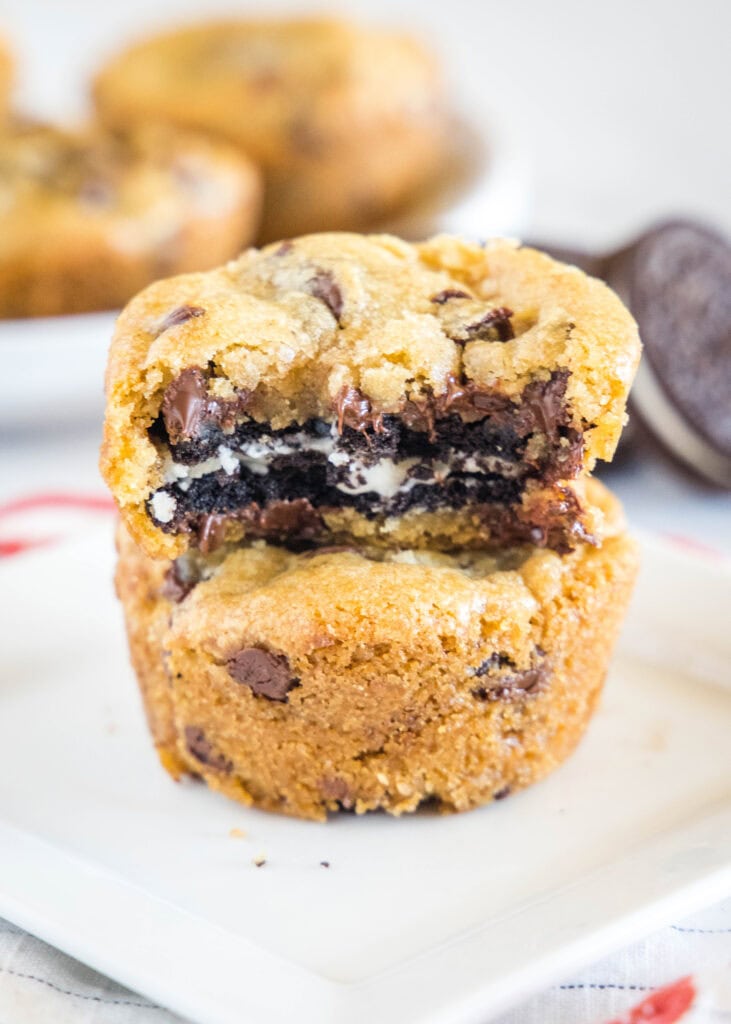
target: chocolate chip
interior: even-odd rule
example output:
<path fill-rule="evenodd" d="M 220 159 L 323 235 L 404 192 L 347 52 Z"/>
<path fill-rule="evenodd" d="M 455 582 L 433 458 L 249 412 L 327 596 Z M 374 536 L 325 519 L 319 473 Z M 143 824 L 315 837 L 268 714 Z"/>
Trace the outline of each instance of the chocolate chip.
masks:
<path fill-rule="evenodd" d="M 475 677 L 480 677 L 498 669 L 508 667 L 516 667 L 511 658 L 503 653 L 495 651 L 484 661 L 480 665 L 474 672 Z"/>
<path fill-rule="evenodd" d="M 334 404 L 337 417 L 338 432 L 342 434 L 344 425 L 363 433 L 370 429 L 380 434 L 383 430 L 383 417 L 381 413 L 374 413 L 370 400 L 356 388 L 351 386 L 344 386 L 336 396 Z"/>
<path fill-rule="evenodd" d="M 223 754 L 216 752 L 200 727 L 192 726 L 186 726 L 184 732 L 186 747 L 189 753 L 199 762 L 216 770 L 228 773 L 232 772 L 233 764 Z"/>
<path fill-rule="evenodd" d="M 324 778 L 320 780 L 319 787 L 322 794 L 325 799 L 335 801 L 345 810 L 351 810 L 354 805 L 354 799 L 347 783 L 344 779 L 335 777 L 333 778 Z"/>
<path fill-rule="evenodd" d="M 288 239 L 284 241 L 278 246 L 273 255 L 279 257 L 283 256 L 289 253 L 294 247 L 293 241 Z"/>
<path fill-rule="evenodd" d="M 445 289 L 431 297 L 430 302 L 442 305 L 451 299 L 472 298 L 468 293 L 459 289 Z"/>
<path fill-rule="evenodd" d="M 474 675 L 485 679 L 485 684 L 471 689 L 472 696 L 478 700 L 488 702 L 517 699 L 527 694 L 534 694 L 544 688 L 549 679 L 550 671 L 544 651 L 536 645 L 534 652 L 534 663 L 526 669 L 518 670 L 512 660 L 506 655 L 495 652 L 475 670 Z M 507 673 L 499 671 L 508 668 Z"/>
<path fill-rule="evenodd" d="M 285 539 L 295 537 L 303 540 L 315 538 L 321 534 L 324 528 L 324 523 L 319 513 L 307 498 L 298 498 L 293 500 L 283 500 L 270 502 L 262 509 L 257 506 L 252 506 L 241 515 L 242 520 L 246 522 L 250 534 Z"/>
<path fill-rule="evenodd" d="M 488 311 L 478 320 L 464 326 L 462 330 L 451 336 L 453 340 L 462 343 L 479 340 L 497 340 L 505 342 L 514 338 L 514 330 L 510 319 L 513 315 L 513 311 L 505 307 L 498 307 Z"/>
<path fill-rule="evenodd" d="M 160 325 L 158 334 L 160 334 L 174 326 L 182 324 L 193 318 L 199 317 L 205 314 L 205 309 L 201 307 L 186 304 L 173 309 L 165 318 Z"/>
<path fill-rule="evenodd" d="M 331 272 L 326 270 L 318 270 L 314 276 L 309 280 L 307 287 L 310 294 L 324 303 L 339 323 L 343 311 L 344 305 L 342 293 Z"/>
<path fill-rule="evenodd" d="M 511 791 L 510 786 L 505 786 L 493 794 L 493 799 L 497 801 L 502 800 L 506 798 L 510 795 Z"/>
<path fill-rule="evenodd" d="M 202 517 L 198 525 L 198 546 L 203 554 L 207 554 L 219 547 L 225 540 L 226 525 L 229 517 L 213 513 L 209 513 Z"/>
<path fill-rule="evenodd" d="M 208 396 L 206 380 L 200 368 L 192 367 L 181 372 L 167 387 L 164 392 L 161 413 L 169 441 L 174 444 L 185 438 L 190 438 L 194 436 L 206 411 Z"/>
<path fill-rule="evenodd" d="M 261 696 L 273 701 L 288 702 L 287 693 L 300 684 L 292 675 L 288 659 L 284 656 L 256 647 L 243 649 L 227 661 L 227 669 L 230 676 L 238 683 L 248 686 L 256 696 Z"/>
<path fill-rule="evenodd" d="M 161 591 L 162 596 L 171 601 L 179 603 L 188 595 L 195 586 L 197 581 L 192 578 L 185 578 L 176 560 L 168 569 L 165 574 L 164 581 Z"/>
<path fill-rule="evenodd" d="M 324 860 L 320 862 L 320 866 L 324 868 L 329 868 L 330 866 L 330 862 L 328 861 L 324 861 Z"/>

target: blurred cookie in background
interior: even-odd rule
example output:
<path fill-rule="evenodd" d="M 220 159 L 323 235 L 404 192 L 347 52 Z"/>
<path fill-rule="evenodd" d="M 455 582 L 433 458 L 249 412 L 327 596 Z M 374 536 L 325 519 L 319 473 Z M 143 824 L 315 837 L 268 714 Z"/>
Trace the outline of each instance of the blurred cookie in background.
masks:
<path fill-rule="evenodd" d="M 618 292 L 637 320 L 644 346 L 644 356 L 630 396 L 630 429 L 623 438 L 619 451 L 661 449 L 680 465 L 716 485 L 731 489 L 731 244 L 722 234 L 692 220 L 673 220 L 652 227 L 623 249 L 605 256 L 541 245 L 556 257 L 575 264 L 594 276 L 602 277 Z"/>
<path fill-rule="evenodd" d="M 14 74 L 14 62 L 8 41 L 3 35 L 0 35 L 0 118 L 5 119 L 8 115 L 10 107 L 11 89 L 13 84 Z"/>
<path fill-rule="evenodd" d="M 125 127 L 154 119 L 203 130 L 237 143 L 262 168 L 265 181 L 264 213 L 260 239 L 268 241 L 314 231 L 369 228 L 396 210 L 441 171 L 450 149 L 451 124 L 437 61 L 411 38 L 390 32 L 355 26 L 332 18 L 284 20 L 268 19 L 219 22 L 184 28 L 143 41 L 114 58 L 98 76 L 93 90 L 100 117 L 112 126 Z"/>
<path fill-rule="evenodd" d="M 74 132 L 39 124 L 14 121 L 0 132 L 0 317 L 50 315 L 116 308 L 156 278 L 194 270 L 206 270 L 235 255 L 257 230 L 260 211 L 260 181 L 254 166 L 234 148 L 162 127 L 145 127 L 121 134 L 96 129 Z"/>

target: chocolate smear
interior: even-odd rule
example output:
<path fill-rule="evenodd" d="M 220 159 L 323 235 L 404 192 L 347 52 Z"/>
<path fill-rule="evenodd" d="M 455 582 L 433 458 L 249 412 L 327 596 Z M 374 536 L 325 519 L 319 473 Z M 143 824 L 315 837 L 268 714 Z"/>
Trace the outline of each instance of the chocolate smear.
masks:
<path fill-rule="evenodd" d="M 248 686 L 256 696 L 261 696 L 273 701 L 288 702 L 287 692 L 299 685 L 299 681 L 292 676 L 288 659 L 284 656 L 256 647 L 242 649 L 227 661 L 227 669 L 231 677 L 238 683 Z"/>

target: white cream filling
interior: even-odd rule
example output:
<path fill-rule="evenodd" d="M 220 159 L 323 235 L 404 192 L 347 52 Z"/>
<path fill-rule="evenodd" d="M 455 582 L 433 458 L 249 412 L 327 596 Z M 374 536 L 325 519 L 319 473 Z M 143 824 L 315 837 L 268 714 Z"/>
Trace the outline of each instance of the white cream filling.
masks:
<path fill-rule="evenodd" d="M 170 522 L 173 518 L 177 505 L 175 498 L 166 491 L 158 491 L 151 497 L 151 507 L 153 515 L 157 521 L 164 524 Z"/>
<path fill-rule="evenodd" d="M 417 486 L 435 486 L 443 483 L 452 473 L 461 472 L 476 474 L 493 471 L 509 478 L 520 473 L 520 465 L 493 455 L 464 455 L 457 451 L 452 451 L 446 461 L 434 461 L 429 467 L 431 475 L 409 476 L 412 469 L 423 461 L 419 456 L 396 460 L 386 457 L 369 464 L 336 447 L 338 436 L 335 424 L 329 435 L 318 437 L 299 431 L 283 439 L 265 434 L 256 439 L 246 441 L 235 448 L 220 444 L 216 455 L 194 465 L 177 464 L 168 455 L 163 472 L 165 484 L 176 486 L 186 492 L 193 480 L 222 471 L 231 477 L 241 466 L 254 475 L 266 475 L 270 470 L 272 460 L 278 456 L 289 456 L 304 451 L 321 452 L 332 466 L 345 471 L 334 486 L 343 493 L 351 495 L 373 493 L 383 500 L 408 492 Z M 152 498 L 152 512 L 159 522 L 166 523 L 172 519 L 175 509 L 174 499 L 165 492 L 159 492 Z M 477 479 L 466 479 L 465 486 L 477 486 Z"/>
<path fill-rule="evenodd" d="M 347 480 L 337 483 L 336 488 L 344 493 L 355 494 L 373 492 L 384 498 L 390 498 L 400 493 L 406 493 L 419 483 L 434 484 L 434 479 L 420 480 L 408 477 L 410 469 L 421 461 L 419 458 L 408 458 L 395 463 L 392 459 L 384 458 L 369 466 L 365 465 L 357 460 L 352 460 Z"/>

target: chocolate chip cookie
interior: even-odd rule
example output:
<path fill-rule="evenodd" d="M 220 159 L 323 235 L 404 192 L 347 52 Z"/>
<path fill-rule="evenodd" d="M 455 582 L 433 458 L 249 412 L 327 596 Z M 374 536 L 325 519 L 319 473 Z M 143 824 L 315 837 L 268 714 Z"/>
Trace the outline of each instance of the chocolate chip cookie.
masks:
<path fill-rule="evenodd" d="M 0 253 L 0 317 L 35 316 L 119 307 L 153 279 L 176 273 L 206 269 L 238 253 L 257 227 L 260 204 L 260 182 L 254 167 L 234 148 L 164 128 L 146 128 L 124 135 L 93 130 L 73 132 L 42 125 L 14 122 L 0 130 L 0 203 L 3 238 Z"/>
<path fill-rule="evenodd" d="M 210 550 L 221 542 L 257 537 L 285 544 L 363 542 L 373 545 L 453 549 L 528 542 L 564 551 L 591 537 L 591 513 L 582 506 L 580 475 L 599 458 L 611 459 L 624 419 L 624 405 L 640 351 L 635 323 L 615 295 L 602 284 L 533 250 L 500 240 L 482 246 L 445 236 L 414 246 L 388 236 L 313 235 L 248 252 L 218 271 L 156 283 L 134 300 L 119 319 L 107 371 L 107 411 L 101 467 L 129 529 L 150 555 L 174 557 L 190 546 Z"/>
<path fill-rule="evenodd" d="M 440 171 L 450 149 L 450 127 L 438 65 L 414 40 L 391 32 L 360 27 L 332 18 L 219 22 L 184 28 L 140 42 L 110 62 L 97 78 L 94 91 L 100 118 L 119 128 L 155 119 L 206 131 L 237 144 L 264 170 L 265 188 L 262 240 L 267 241 L 313 231 L 342 229 L 363 230 L 379 223 Z"/>
<path fill-rule="evenodd" d="M 505 796 L 543 777 L 565 759 L 579 740 L 595 706 L 637 569 L 637 549 L 625 533 L 618 502 L 598 483 L 589 482 L 587 498 L 599 523 L 596 546 L 583 545 L 566 555 L 524 546 L 495 552 L 322 548 L 297 553 L 259 540 L 204 556 L 193 550 L 173 561 L 149 559 L 121 527 L 117 586 L 124 608 L 133 658 L 157 749 L 168 772 L 198 774 L 212 787 L 244 803 L 300 817 L 322 819 L 328 811 L 384 809 L 396 815 L 430 801 L 449 811 L 462 811 Z"/>
<path fill-rule="evenodd" d="M 0 35 L 0 122 L 7 118 L 10 108 L 11 86 L 12 88 L 14 73 L 14 61 L 7 41 L 4 37 Z"/>

